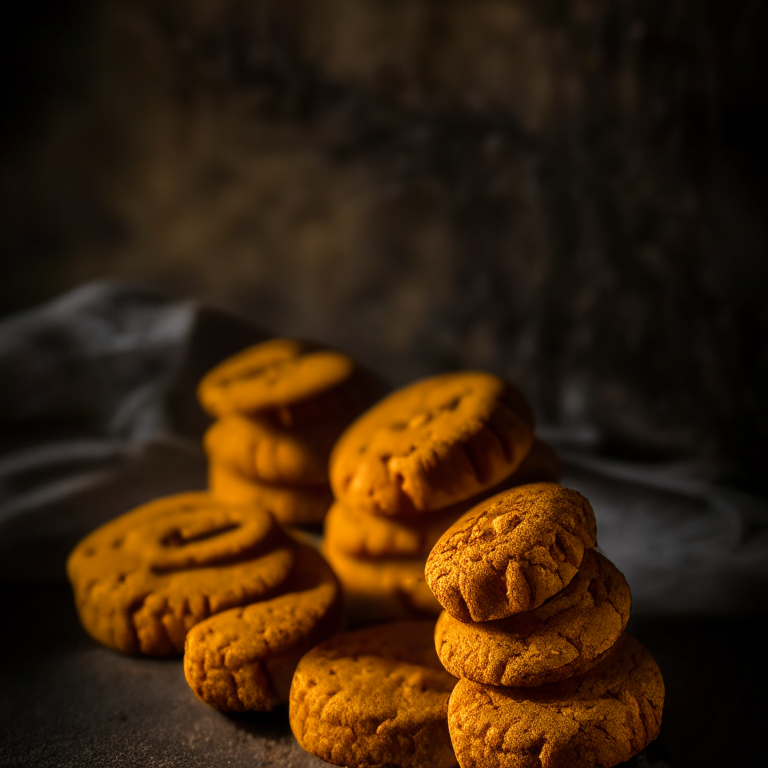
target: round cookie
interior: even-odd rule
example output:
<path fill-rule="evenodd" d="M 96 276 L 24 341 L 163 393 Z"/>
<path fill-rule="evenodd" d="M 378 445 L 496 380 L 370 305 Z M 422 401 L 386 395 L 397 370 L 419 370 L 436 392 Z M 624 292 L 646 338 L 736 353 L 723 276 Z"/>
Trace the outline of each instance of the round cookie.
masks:
<path fill-rule="evenodd" d="M 528 768 L 535 765 L 544 768 L 610 768 L 629 759 L 647 746 L 659 734 L 664 698 L 664 683 L 656 662 L 647 650 L 629 634 L 624 633 L 610 654 L 599 664 L 584 674 L 548 685 L 534 688 L 504 688 L 484 685 L 461 679 L 452 693 L 449 708 L 449 724 L 452 741 L 461 768 Z"/>
<path fill-rule="evenodd" d="M 328 463 L 332 447 L 344 428 L 346 421 L 337 419 L 330 422 L 316 422 L 288 429 L 268 417 L 245 417 L 234 414 L 216 421 L 207 431 L 204 438 L 204 448 L 211 461 L 225 465 L 245 477 L 253 477 L 267 483 L 293 485 L 328 485 Z"/>
<path fill-rule="evenodd" d="M 489 496 L 520 484 L 542 481 L 555 481 L 559 478 L 560 466 L 559 460 L 553 450 L 543 442 L 535 440 L 532 448 L 517 470 L 491 489 L 471 498 L 434 512 L 416 516 L 383 517 L 337 502 L 332 505 L 324 521 L 324 529 L 326 540 L 341 553 L 361 558 L 418 557 L 425 559 L 444 532 L 460 517 L 476 504 Z"/>
<path fill-rule="evenodd" d="M 460 372 L 441 375 L 426 379 L 394 392 L 358 418 L 341 436 L 331 455 L 330 474 L 335 497 L 346 505 L 386 516 L 431 512 L 468 498 L 493 486 L 516 469 L 530 449 L 533 439 L 533 419 L 529 408 L 519 393 L 510 384 L 491 374 L 475 372 Z"/>
<path fill-rule="evenodd" d="M 301 525 L 317 523 L 322 521 L 333 501 L 329 487 L 324 485 L 312 486 L 289 486 L 273 485 L 251 478 L 247 478 L 226 466 L 217 462 L 209 462 L 209 487 L 212 494 L 223 501 L 236 504 L 251 505 L 267 511 L 284 525 Z"/>
<path fill-rule="evenodd" d="M 258 509 L 225 504 L 205 493 L 184 493 L 150 502 L 109 522 L 85 538 L 68 557 L 67 568 L 81 622 L 90 635 L 100 643 L 125 652 L 152 655 L 170 655 L 183 652 L 185 636 L 194 625 L 216 613 L 272 596 L 288 578 L 295 559 L 295 545 L 267 513 Z"/>
<path fill-rule="evenodd" d="M 298 339 L 278 338 L 250 347 L 220 363 L 202 379 L 198 388 L 198 400 L 212 416 L 221 417 L 235 413 L 250 415 L 269 411 L 286 426 L 318 418 L 327 418 L 330 413 L 347 413 L 352 417 L 379 395 L 378 384 L 347 355 L 339 351 L 325 348 L 316 343 Z"/>
<path fill-rule="evenodd" d="M 307 751 L 331 763 L 352 768 L 424 768 L 447 768 L 456 764 L 447 725 L 448 698 L 456 682 L 440 665 L 434 650 L 432 621 L 411 621 L 382 625 L 337 636 L 320 644 L 302 658 L 295 673 L 290 693 L 289 714 L 291 728 L 300 745 Z"/>
<path fill-rule="evenodd" d="M 187 635 L 184 660 L 186 680 L 200 700 L 220 710 L 229 712 L 270 711 L 276 706 L 287 703 L 293 673 L 302 655 L 319 642 L 331 636 L 338 627 L 342 613 L 341 589 L 335 575 L 319 553 L 311 545 L 301 545 L 297 551 L 296 564 L 290 577 L 284 584 L 285 593 L 277 597 L 219 613 L 193 627 Z"/>
<path fill-rule="evenodd" d="M 326 540 L 323 543 L 323 553 L 342 583 L 346 608 L 352 623 L 365 623 L 405 618 L 436 616 L 440 613 L 441 607 L 428 587 L 424 577 L 424 560 L 420 558 L 397 558 L 368 560 L 349 556 L 341 553 Z"/>
<path fill-rule="evenodd" d="M 456 677 L 466 678 L 479 683 L 509 687 L 529 687 L 554 682 L 584 672 L 599 662 L 611 648 L 621 635 L 629 618 L 631 599 L 629 588 L 622 574 L 607 558 L 593 550 L 587 550 L 577 574 L 563 590 L 536 609 L 504 619 L 475 623 L 463 623 L 444 611 L 439 618 L 435 630 L 436 649 L 444 667 Z"/>
<path fill-rule="evenodd" d="M 586 549 L 596 547 L 596 525 L 593 511 L 587 499 L 577 492 L 552 483 L 536 483 L 516 487 L 495 495 L 472 508 L 445 532 L 428 557 L 425 570 L 427 582 L 439 602 L 453 616 L 463 622 L 497 619 L 536 608 L 567 585 L 576 573 Z"/>

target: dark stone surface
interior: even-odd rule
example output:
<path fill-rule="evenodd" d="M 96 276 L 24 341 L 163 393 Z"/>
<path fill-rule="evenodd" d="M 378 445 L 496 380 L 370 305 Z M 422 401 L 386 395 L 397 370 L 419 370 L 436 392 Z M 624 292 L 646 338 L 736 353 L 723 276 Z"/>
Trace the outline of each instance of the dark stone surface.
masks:
<path fill-rule="evenodd" d="M 132 659 L 94 644 L 79 627 L 68 587 L 63 586 L 5 585 L 0 680 L 0 765 L 21 768 L 100 768 L 104 766 L 187 768 L 261 765 L 285 768 L 307 768 L 326 764 L 302 751 L 291 734 L 286 711 L 236 718 L 223 715 L 198 702 L 186 684 L 180 660 Z M 768 712 L 763 695 L 766 679 L 763 652 L 766 627 L 745 622 L 660 619 L 632 622 L 631 629 L 655 655 L 666 679 L 667 697 L 660 741 L 628 764 L 640 768 L 713 768 L 725 765 L 759 765 L 761 753 L 760 734 Z"/>
<path fill-rule="evenodd" d="M 285 709 L 256 717 L 228 717 L 200 703 L 185 682 L 181 660 L 140 659 L 125 656 L 94 644 L 79 627 L 69 588 L 16 588 L 4 590 L 11 600 L 3 640 L 1 765 L 22 768 L 95 768 L 103 766 L 186 768 L 251 767 L 255 765 L 306 768 L 325 764 L 302 750 L 291 734 Z"/>

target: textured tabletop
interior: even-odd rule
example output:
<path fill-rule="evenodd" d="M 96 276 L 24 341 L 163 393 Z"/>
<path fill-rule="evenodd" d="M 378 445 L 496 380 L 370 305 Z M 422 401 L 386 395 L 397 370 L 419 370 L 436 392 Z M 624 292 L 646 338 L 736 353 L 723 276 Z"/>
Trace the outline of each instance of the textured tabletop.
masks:
<path fill-rule="evenodd" d="M 128 657 L 97 645 L 79 627 L 68 588 L 62 585 L 39 587 L 5 585 L 6 603 L 12 617 L 2 641 L 2 664 L 0 668 L 0 764 L 5 768 L 91 768 L 113 766 L 124 768 L 209 768 L 250 766 L 298 768 L 328 765 L 302 750 L 291 734 L 285 707 L 273 713 L 236 717 L 224 715 L 200 703 L 185 682 L 181 660 L 160 660 Z M 670 766 L 657 748 L 652 748 L 626 765 L 661 768 Z"/>

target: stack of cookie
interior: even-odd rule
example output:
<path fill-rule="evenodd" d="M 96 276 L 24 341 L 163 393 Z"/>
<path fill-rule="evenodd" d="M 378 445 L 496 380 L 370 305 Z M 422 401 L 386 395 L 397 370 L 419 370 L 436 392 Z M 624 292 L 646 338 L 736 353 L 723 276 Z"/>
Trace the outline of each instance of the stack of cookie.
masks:
<path fill-rule="evenodd" d="M 626 630 L 631 600 L 628 585 L 619 570 L 596 549 L 596 525 L 591 505 L 580 493 L 551 483 L 536 483 L 505 491 L 473 507 L 444 533 L 427 558 L 426 582 L 443 608 L 435 629 L 435 645 L 444 668 L 459 679 L 449 703 L 449 727 L 460 768 L 538 765 L 544 768 L 610 768 L 639 752 L 658 735 L 664 696 L 663 680 L 654 659 Z"/>
<path fill-rule="evenodd" d="M 293 672 L 302 654 L 337 630 L 341 616 L 341 591 L 336 577 L 315 548 L 286 533 L 270 514 L 255 507 L 226 504 L 205 493 L 184 493 L 153 501 L 114 519 L 85 538 L 72 553 L 66 565 L 81 622 L 90 635 L 103 645 L 128 653 L 155 656 L 181 655 L 186 646 L 185 669 L 188 682 L 200 699 L 225 711 L 268 710 L 287 701 Z"/>
<path fill-rule="evenodd" d="M 551 450 L 539 443 L 528 469 L 522 466 L 534 443 L 532 411 L 513 386 L 492 374 L 467 372 L 434 376 L 394 392 L 365 413 L 346 430 L 333 450 L 330 468 L 331 482 L 336 500 L 325 523 L 324 552 L 343 584 L 351 620 L 359 622 L 411 617 L 419 614 L 436 615 L 441 609 L 424 581 L 424 567 L 429 550 L 440 535 L 477 499 L 501 483 L 514 482 L 513 473 L 558 473 L 559 465 Z"/>
<path fill-rule="evenodd" d="M 346 354 L 310 342 L 293 339 L 275 339 L 247 349 L 222 363 L 205 376 L 198 389 L 199 401 L 209 413 L 218 418 L 205 435 L 204 446 L 209 459 L 209 484 L 212 492 L 224 501 L 255 504 L 269 511 L 283 524 L 298 525 L 321 522 L 332 501 L 328 480 L 328 460 L 332 446 L 346 425 L 381 394 L 381 389 L 371 377 Z"/>

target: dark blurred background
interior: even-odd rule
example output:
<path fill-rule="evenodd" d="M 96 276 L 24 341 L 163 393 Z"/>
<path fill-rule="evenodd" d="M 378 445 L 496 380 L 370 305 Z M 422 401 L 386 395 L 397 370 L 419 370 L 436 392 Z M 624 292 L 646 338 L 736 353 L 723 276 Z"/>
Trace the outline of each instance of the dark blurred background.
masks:
<path fill-rule="evenodd" d="M 688 457 L 701 461 L 722 481 L 759 491 L 768 438 L 766 199 L 768 112 L 768 6 L 760 1 L 672 0 L 325 0 L 186 0 L 37 0 L 6 3 L 0 45 L 3 96 L 0 313 L 6 317 L 96 277 L 127 279 L 236 310 L 272 332 L 316 337 L 346 348 L 396 383 L 447 368 L 474 367 L 497 371 L 520 384 L 542 421 L 616 456 L 653 460 Z"/>

